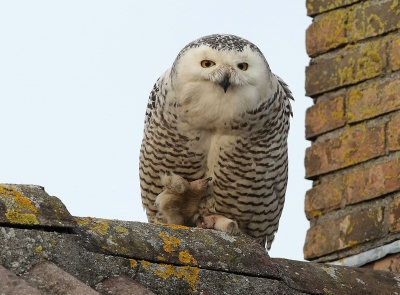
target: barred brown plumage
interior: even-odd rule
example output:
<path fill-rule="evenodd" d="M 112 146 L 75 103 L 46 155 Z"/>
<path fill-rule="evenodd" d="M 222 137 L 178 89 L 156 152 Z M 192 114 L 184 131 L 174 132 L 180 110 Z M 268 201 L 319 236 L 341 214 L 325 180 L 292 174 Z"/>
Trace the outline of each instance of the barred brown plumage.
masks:
<path fill-rule="evenodd" d="M 140 155 L 140 180 L 142 192 L 142 202 L 150 222 L 166 222 L 166 218 L 154 205 L 156 198 L 163 190 L 159 175 L 160 171 L 169 170 L 191 181 L 211 176 L 214 180 L 201 200 L 194 219 L 201 215 L 208 222 L 207 217 L 223 216 L 236 222 L 239 230 L 253 237 L 260 243 L 270 249 L 275 234 L 277 230 L 283 207 L 288 176 L 287 139 L 289 128 L 289 118 L 292 114 L 290 101 L 293 97 L 287 85 L 277 76 L 272 73 L 261 51 L 253 44 L 242 38 L 231 35 L 213 35 L 200 38 L 190 43 L 181 50 L 173 64 L 157 81 L 150 95 L 146 113 L 144 135 Z M 206 67 L 200 66 L 203 60 L 210 60 L 214 63 L 205 63 Z M 237 64 L 247 63 L 247 68 Z"/>

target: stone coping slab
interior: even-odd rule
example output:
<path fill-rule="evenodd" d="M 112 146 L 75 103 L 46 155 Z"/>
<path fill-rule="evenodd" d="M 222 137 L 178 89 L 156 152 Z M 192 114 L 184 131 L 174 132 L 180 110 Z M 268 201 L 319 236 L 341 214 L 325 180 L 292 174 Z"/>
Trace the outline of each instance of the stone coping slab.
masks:
<path fill-rule="evenodd" d="M 182 226 L 155 224 L 93 218 L 76 218 L 78 226 L 74 231 L 83 237 L 87 248 L 100 253 L 115 255 L 136 259 L 141 259 L 159 263 L 169 263 L 180 266 L 194 266 L 203 269 L 226 271 L 241 274 L 274 278 L 280 278 L 278 270 L 269 257 L 266 250 L 249 237 L 242 234 L 233 236 L 223 232 Z"/>
<path fill-rule="evenodd" d="M 70 214 L 62 202 L 57 198 L 53 196 L 49 196 L 45 191 L 43 187 L 35 185 L 5 184 L 0 184 L 0 223 L 5 225 L 14 226 L 50 227 L 70 229 L 77 226 L 74 219 Z"/>

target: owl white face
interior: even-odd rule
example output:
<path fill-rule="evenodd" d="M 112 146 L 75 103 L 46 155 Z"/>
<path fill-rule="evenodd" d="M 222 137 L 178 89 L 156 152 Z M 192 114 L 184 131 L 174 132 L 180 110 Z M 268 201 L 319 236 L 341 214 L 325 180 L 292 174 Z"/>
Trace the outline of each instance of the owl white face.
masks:
<path fill-rule="evenodd" d="M 179 104 L 190 106 L 190 112 L 192 115 L 198 112 L 205 116 L 210 120 L 214 120 L 218 118 L 220 120 L 229 119 L 245 111 L 255 109 L 260 101 L 269 96 L 269 91 L 275 88 L 271 87 L 275 80 L 271 78 L 271 73 L 264 60 L 260 54 L 251 50 L 250 48 L 246 48 L 241 52 L 230 50 L 217 51 L 205 45 L 188 50 L 181 58 L 176 67 L 176 77 L 173 78 L 174 90 L 179 98 Z"/>

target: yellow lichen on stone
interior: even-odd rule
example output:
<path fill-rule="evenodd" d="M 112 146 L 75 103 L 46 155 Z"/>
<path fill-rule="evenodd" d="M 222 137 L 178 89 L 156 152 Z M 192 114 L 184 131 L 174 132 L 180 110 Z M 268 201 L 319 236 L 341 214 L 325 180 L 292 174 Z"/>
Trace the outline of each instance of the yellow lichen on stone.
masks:
<path fill-rule="evenodd" d="M 189 229 L 189 227 L 181 225 L 169 224 L 167 224 L 167 226 L 173 229 L 185 229 L 185 230 Z"/>
<path fill-rule="evenodd" d="M 38 225 L 39 223 L 35 215 L 33 214 L 24 214 L 14 211 L 9 211 L 5 213 L 6 218 L 12 223 L 16 224 L 33 225 Z"/>
<path fill-rule="evenodd" d="M 322 244 L 326 242 L 327 238 L 323 235 L 320 233 L 316 235 L 315 236 L 313 239 L 313 243 L 316 244 Z"/>
<path fill-rule="evenodd" d="M 164 244 L 163 249 L 168 253 L 174 252 L 177 251 L 177 248 L 180 243 L 180 240 L 177 238 L 173 236 L 166 236 L 168 235 L 164 232 L 161 232 L 160 235 L 163 240 Z"/>
<path fill-rule="evenodd" d="M 41 246 L 39 246 L 35 248 L 35 250 L 37 253 L 41 253 L 43 250 Z"/>
<path fill-rule="evenodd" d="M 358 59 L 357 64 L 357 73 L 355 78 L 355 82 L 359 81 L 359 80 L 367 78 L 371 78 L 375 76 L 380 73 L 381 69 L 383 69 L 383 61 L 380 55 L 380 50 L 386 46 L 386 40 L 382 40 L 384 41 L 367 44 L 360 52 L 366 57 Z"/>
<path fill-rule="evenodd" d="M 163 257 L 159 255 L 157 257 L 158 260 L 164 261 L 167 260 Z"/>
<path fill-rule="evenodd" d="M 128 233 L 129 231 L 129 230 L 121 226 L 116 226 L 115 229 L 117 232 L 124 233 Z"/>
<path fill-rule="evenodd" d="M 375 35 L 384 33 L 385 29 L 384 28 L 384 24 L 380 18 L 375 14 L 371 14 L 368 18 L 367 34 L 370 36 L 374 36 Z M 374 22 L 378 25 L 379 29 L 379 31 L 377 32 L 375 32 L 375 28 L 372 26 L 372 22 Z"/>
<path fill-rule="evenodd" d="M 352 56 L 348 61 L 348 66 L 346 67 L 340 68 L 338 69 L 338 73 L 340 81 L 339 85 L 343 85 L 345 81 L 352 81 L 354 74 L 354 70 L 355 60 Z"/>
<path fill-rule="evenodd" d="M 145 270 L 150 270 L 150 266 L 153 264 L 149 262 L 144 260 L 140 260 L 141 265 L 143 266 Z"/>
<path fill-rule="evenodd" d="M 12 202 L 11 206 L 13 210 L 17 212 L 21 212 L 22 210 L 29 211 L 34 213 L 38 212 L 37 208 L 33 205 L 29 199 L 23 196 L 22 195 L 18 190 L 10 186 L 4 185 L 0 185 L 0 196 L 1 196 L 8 199 L 8 200 Z"/>
<path fill-rule="evenodd" d="M 312 219 L 318 217 L 322 216 L 322 211 L 320 210 L 314 210 L 310 212 L 311 216 Z"/>
<path fill-rule="evenodd" d="M 352 247 L 358 244 L 358 242 L 353 240 L 350 240 L 347 244 L 348 247 Z"/>
<path fill-rule="evenodd" d="M 125 247 L 121 246 L 120 249 L 124 254 L 125 254 L 129 253 L 128 249 Z"/>
<path fill-rule="evenodd" d="M 336 294 L 332 291 L 326 288 L 323 289 L 326 294 L 329 295 L 334 295 Z"/>
<path fill-rule="evenodd" d="M 395 11 L 395 14 L 398 15 L 400 14 L 400 9 L 395 9 L 398 7 L 399 3 L 399 1 L 397 0 L 393 0 L 393 2 L 391 6 L 390 7 L 389 12 L 394 11 Z"/>
<path fill-rule="evenodd" d="M 21 210 L 25 209 L 26 210 L 36 213 L 38 212 L 37 208 L 34 206 L 28 198 L 24 197 L 20 194 L 13 196 L 14 201 L 17 203 L 18 208 Z"/>
<path fill-rule="evenodd" d="M 57 244 L 56 240 L 52 239 L 50 241 L 53 246 L 55 246 Z"/>
<path fill-rule="evenodd" d="M 20 192 L 12 187 L 10 186 L 4 185 L 0 185 L 0 196 L 1 196 L 5 198 L 12 199 L 16 196 L 22 196 Z"/>
<path fill-rule="evenodd" d="M 103 236 L 107 234 L 107 231 L 109 228 L 108 222 L 106 220 L 96 219 L 95 221 L 95 225 L 90 229 L 94 232 L 96 232 Z"/>
<path fill-rule="evenodd" d="M 157 225 L 167 226 L 173 229 L 185 229 L 185 230 L 189 229 L 189 227 L 181 225 L 171 224 L 164 223 L 158 222 L 152 222 L 152 224 Z"/>
<path fill-rule="evenodd" d="M 165 279 L 169 278 L 170 276 L 174 276 L 178 278 L 182 278 L 189 284 L 190 288 L 189 292 L 191 292 L 196 289 L 199 284 L 199 279 L 198 275 L 200 270 L 196 267 L 186 266 L 180 267 L 164 264 L 160 264 L 152 271 L 157 275 Z"/>
<path fill-rule="evenodd" d="M 86 226 L 89 224 L 89 220 L 86 218 L 75 218 L 76 221 L 79 225 Z"/>
<path fill-rule="evenodd" d="M 197 261 L 196 260 L 188 251 L 189 250 L 186 250 L 179 252 L 179 260 L 183 263 L 188 264 L 192 262 L 193 264 L 197 265 Z"/>
<path fill-rule="evenodd" d="M 130 267 L 133 268 L 135 268 L 137 264 L 137 261 L 134 259 L 129 259 L 130 263 Z"/>

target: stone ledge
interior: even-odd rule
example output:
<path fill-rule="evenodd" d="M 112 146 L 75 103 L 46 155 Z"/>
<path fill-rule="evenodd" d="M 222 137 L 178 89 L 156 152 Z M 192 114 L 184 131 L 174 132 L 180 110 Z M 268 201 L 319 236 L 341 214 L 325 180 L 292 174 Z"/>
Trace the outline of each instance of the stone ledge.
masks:
<path fill-rule="evenodd" d="M 91 218 L 77 218 L 76 226 L 68 233 L 58 226 L 54 226 L 54 231 L 44 231 L 29 224 L 10 225 L 0 225 L 0 267 L 0 284 L 8 278 L 19 281 L 8 294 L 18 294 L 19 287 L 30 288 L 33 294 L 61 294 L 70 285 L 83 294 L 173 294 L 284 294 L 379 294 L 392 294 L 400 288 L 398 274 L 382 271 L 368 270 L 281 259 L 270 259 L 265 249 L 244 235 L 232 236 L 216 231 L 164 225 Z M 25 196 L 33 204 L 37 204 L 34 193 Z M 54 284 L 55 278 L 64 284 Z M 130 293 L 134 288 L 138 293 Z M 34 191 L 42 195 L 39 189 Z"/>
<path fill-rule="evenodd" d="M 63 228 L 67 230 L 76 227 L 77 225 L 74 219 L 60 200 L 54 196 L 50 196 L 45 192 L 43 187 L 35 185 L 5 184 L 0 184 L 0 222 L 6 226 L 22 226 Z"/>
<path fill-rule="evenodd" d="M 146 223 L 90 218 L 77 218 L 79 227 L 74 231 L 82 236 L 85 243 L 85 247 L 93 251 L 105 254 L 127 257 L 135 259 L 151 261 L 157 263 L 163 263 L 167 262 L 179 266 L 192 266 L 211 270 L 224 271 L 253 276 L 267 276 L 271 278 L 280 278 L 276 267 L 271 261 L 265 249 L 250 238 L 242 234 L 232 236 L 224 232 L 172 225 L 150 224 Z"/>

